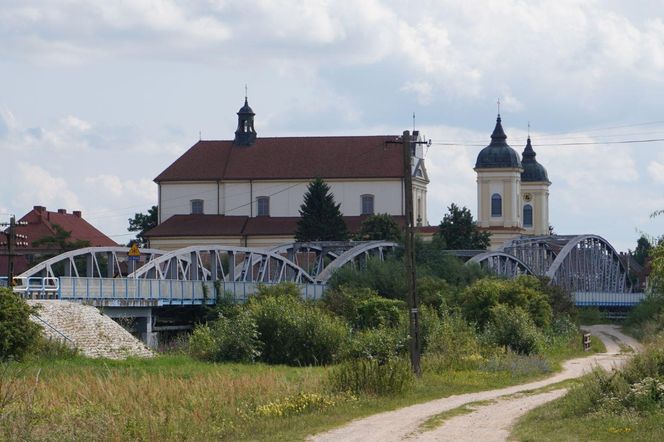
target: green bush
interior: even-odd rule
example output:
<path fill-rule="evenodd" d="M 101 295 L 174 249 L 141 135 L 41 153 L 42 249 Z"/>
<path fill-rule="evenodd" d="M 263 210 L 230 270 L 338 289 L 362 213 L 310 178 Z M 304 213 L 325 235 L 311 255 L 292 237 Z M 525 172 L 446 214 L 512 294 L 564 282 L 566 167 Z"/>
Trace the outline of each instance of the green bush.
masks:
<path fill-rule="evenodd" d="M 404 391 L 412 385 L 414 380 L 409 361 L 405 358 L 394 358 L 383 362 L 373 359 L 354 359 L 340 364 L 331 369 L 328 376 L 328 382 L 332 391 L 343 392 L 349 392 L 357 394 L 384 395 L 395 395 Z"/>
<path fill-rule="evenodd" d="M 455 366 L 463 363 L 464 359 L 474 356 L 478 356 L 481 352 L 481 343 L 474 326 L 470 324 L 458 313 L 451 313 L 439 321 L 436 327 L 432 328 L 426 339 L 426 349 L 427 353 L 444 356 L 448 366 Z"/>
<path fill-rule="evenodd" d="M 393 258 L 382 261 L 376 258 L 369 258 L 365 264 L 365 268 L 357 269 L 350 266 L 346 266 L 338 270 L 333 274 L 328 282 L 328 289 L 337 289 L 343 286 L 357 288 L 368 288 L 373 290 L 383 297 L 393 299 L 398 299 L 405 300 L 405 295 L 407 291 L 405 273 L 403 262 L 399 259 Z"/>
<path fill-rule="evenodd" d="M 207 324 L 196 326 L 189 340 L 189 353 L 193 356 L 203 360 L 220 361 L 253 362 L 261 355 L 261 343 L 258 338 L 258 332 L 256 323 L 246 310 L 242 310 L 234 317 L 221 317 Z"/>
<path fill-rule="evenodd" d="M 371 329 L 358 331 L 352 334 L 343 352 L 343 359 L 360 359 L 373 360 L 382 363 L 395 358 L 404 353 L 408 344 L 408 337 L 403 327 L 396 327 L 388 328 L 382 327 Z"/>
<path fill-rule="evenodd" d="M 491 318 L 491 309 L 499 304 L 503 304 L 512 307 L 518 307 L 525 311 L 532 320 L 536 326 L 543 328 L 549 326 L 551 319 L 551 308 L 545 294 L 531 287 L 531 282 L 538 280 L 533 277 L 520 277 L 515 280 L 507 280 L 488 278 L 479 280 L 464 290 L 461 295 L 461 307 L 465 317 L 468 321 L 475 322 L 482 328 L 486 326 Z"/>
<path fill-rule="evenodd" d="M 247 307 L 257 327 L 258 337 L 263 345 L 261 360 L 270 363 L 282 363 L 292 365 L 307 365 L 328 364 L 336 359 L 342 344 L 347 339 L 348 327 L 344 321 L 313 305 L 302 301 L 299 297 L 289 296 L 259 296 L 250 300 Z"/>
<path fill-rule="evenodd" d="M 13 359 L 20 360 L 27 354 L 36 350 L 40 342 L 41 336 L 41 330 L 40 326 L 30 320 L 30 314 L 38 314 L 37 309 L 30 307 L 25 301 L 8 289 L 4 288 L 0 288 L 0 360 L 4 360 Z"/>
<path fill-rule="evenodd" d="M 420 305 L 433 307 L 436 311 L 441 311 L 453 304 L 455 295 L 452 286 L 443 279 L 433 276 L 423 276 L 425 277 L 418 278 L 416 286 L 419 299 Z"/>
<path fill-rule="evenodd" d="M 512 307 L 504 304 L 500 304 L 491 308 L 491 319 L 485 331 L 488 341 L 494 345 L 506 347 L 515 352 L 521 354 L 532 354 L 541 352 L 543 338 L 532 320 L 526 312 L 520 307 Z"/>
<path fill-rule="evenodd" d="M 328 310 L 337 315 L 342 317 L 354 328 L 364 329 L 373 327 L 394 326 L 398 323 L 405 307 L 405 302 L 397 300 L 382 298 L 373 289 L 348 286 L 341 286 L 335 289 L 328 289 L 322 300 L 322 305 Z"/>
<path fill-rule="evenodd" d="M 217 344 L 211 327 L 207 324 L 203 324 L 195 327 L 189 339 L 188 346 L 188 351 L 190 355 L 196 358 L 204 360 L 214 361 L 217 350 Z"/>

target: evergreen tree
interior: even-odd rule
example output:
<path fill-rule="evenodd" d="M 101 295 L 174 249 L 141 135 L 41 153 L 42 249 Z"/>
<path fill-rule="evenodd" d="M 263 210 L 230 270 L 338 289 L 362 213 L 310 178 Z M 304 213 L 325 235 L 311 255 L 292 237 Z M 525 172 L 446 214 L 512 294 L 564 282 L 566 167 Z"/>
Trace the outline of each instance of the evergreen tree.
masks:
<path fill-rule="evenodd" d="M 490 233 L 480 231 L 472 217 L 471 212 L 466 207 L 460 208 L 453 203 L 448 209 L 449 213 L 445 215 L 436 234 L 437 239 L 442 242 L 444 241 L 444 248 L 448 250 L 486 250 L 490 243 Z"/>
<path fill-rule="evenodd" d="M 317 178 L 310 183 L 304 196 L 304 201 L 299 210 L 301 218 L 298 222 L 295 238 L 298 242 L 311 241 L 339 241 L 348 239 L 348 232 L 340 210 L 340 204 L 336 204 L 333 196 L 328 185 L 321 178 Z"/>
<path fill-rule="evenodd" d="M 91 245 L 90 241 L 84 240 L 71 240 L 71 231 L 67 231 L 58 224 L 52 224 L 55 231 L 52 235 L 44 236 L 32 242 L 33 247 L 45 246 L 51 249 L 55 249 L 58 253 L 62 253 L 69 251 L 87 247 Z"/>
<path fill-rule="evenodd" d="M 648 238 L 643 234 L 637 241 L 637 245 L 633 255 L 634 258 L 639 264 L 644 265 L 650 251 L 652 247 L 652 245 Z"/>

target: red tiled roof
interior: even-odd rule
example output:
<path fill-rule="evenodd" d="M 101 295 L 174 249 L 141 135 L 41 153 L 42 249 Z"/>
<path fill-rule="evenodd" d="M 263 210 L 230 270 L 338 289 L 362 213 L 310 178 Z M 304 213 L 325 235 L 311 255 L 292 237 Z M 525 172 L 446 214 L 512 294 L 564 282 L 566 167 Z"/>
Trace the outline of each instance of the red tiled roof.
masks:
<path fill-rule="evenodd" d="M 146 237 L 202 236 L 265 236 L 272 235 L 277 236 L 294 235 L 300 217 L 255 217 L 251 218 L 243 216 L 205 215 L 175 215 L 146 233 Z M 354 233 L 359 231 L 362 221 L 368 217 L 364 216 L 350 216 L 344 217 L 349 232 Z M 393 216 L 399 226 L 404 226 L 405 217 L 401 216 Z"/>
<path fill-rule="evenodd" d="M 249 218 L 245 216 L 203 215 L 174 215 L 144 234 L 148 237 L 196 236 L 232 236 L 241 235 Z"/>
<path fill-rule="evenodd" d="M 56 231 L 54 225 L 58 225 L 71 234 L 68 241 L 89 241 L 91 246 L 115 246 L 119 245 L 82 218 L 81 212 L 77 211 L 69 213 L 62 209 L 56 212 L 47 211 L 44 206 L 35 206 L 32 210 L 17 221 L 29 224 L 16 226 L 16 233 L 27 236 L 28 247 L 18 247 L 15 252 L 19 254 L 14 261 L 14 273 L 19 274 L 33 266 L 25 255 L 35 256 L 59 253 L 60 251 L 49 245 L 41 245 L 35 248 L 32 243 L 42 238 L 54 235 Z M 0 275 L 7 276 L 7 256 L 0 256 Z"/>
<path fill-rule="evenodd" d="M 258 138 L 252 146 L 234 146 L 232 141 L 199 141 L 154 179 L 156 182 L 167 181 L 228 180 L 255 179 L 311 179 L 317 177 L 328 179 L 337 178 L 397 178 L 402 176 L 402 149 L 400 144 L 387 143 L 395 140 L 397 136 L 341 136 L 337 137 L 298 137 Z"/>
<path fill-rule="evenodd" d="M 26 235 L 31 248 L 32 243 L 44 237 L 53 235 L 56 231 L 54 225 L 58 225 L 66 231 L 71 233 L 69 241 L 89 241 L 91 246 L 117 246 L 118 244 L 87 222 L 79 211 L 68 213 L 63 208 L 55 212 L 48 211 L 42 206 L 35 206 L 32 210 L 22 217 L 19 221 L 24 221 L 28 223 L 26 226 L 16 226 L 16 233 Z M 37 249 L 47 248 L 47 246 L 42 246 Z"/>

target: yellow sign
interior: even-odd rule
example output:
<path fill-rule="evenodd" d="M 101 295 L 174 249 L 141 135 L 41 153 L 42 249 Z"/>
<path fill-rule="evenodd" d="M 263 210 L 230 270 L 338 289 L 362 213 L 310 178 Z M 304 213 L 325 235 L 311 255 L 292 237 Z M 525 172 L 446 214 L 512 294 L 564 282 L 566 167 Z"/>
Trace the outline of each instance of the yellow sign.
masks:
<path fill-rule="evenodd" d="M 134 243 L 131 247 L 128 253 L 128 256 L 133 257 L 140 257 L 141 254 L 139 249 L 136 243 Z"/>

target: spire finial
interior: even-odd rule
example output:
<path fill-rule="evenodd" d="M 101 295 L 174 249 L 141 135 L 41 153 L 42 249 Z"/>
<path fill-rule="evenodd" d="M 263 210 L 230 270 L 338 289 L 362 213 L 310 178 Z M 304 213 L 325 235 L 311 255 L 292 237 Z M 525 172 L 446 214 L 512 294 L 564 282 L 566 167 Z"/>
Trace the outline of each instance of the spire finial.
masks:
<path fill-rule="evenodd" d="M 414 111 L 412 116 L 413 124 L 413 132 L 415 132 L 415 128 L 416 116 Z"/>
<path fill-rule="evenodd" d="M 497 105 L 498 115 L 500 118 L 500 98 L 497 99 Z"/>
<path fill-rule="evenodd" d="M 245 105 L 248 101 L 248 88 L 246 83 L 245 86 Z"/>
<path fill-rule="evenodd" d="M 530 139 L 530 121 L 528 121 L 528 139 Z"/>

